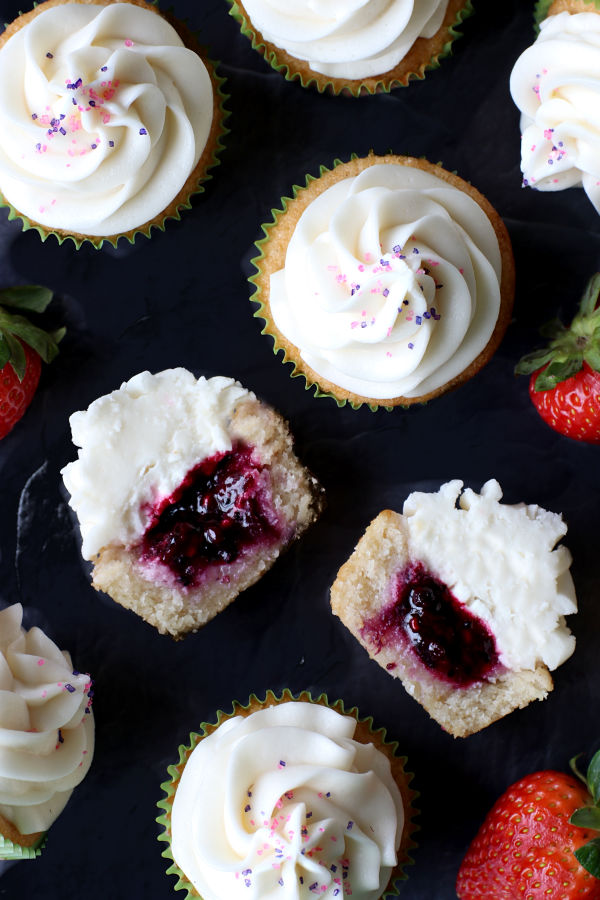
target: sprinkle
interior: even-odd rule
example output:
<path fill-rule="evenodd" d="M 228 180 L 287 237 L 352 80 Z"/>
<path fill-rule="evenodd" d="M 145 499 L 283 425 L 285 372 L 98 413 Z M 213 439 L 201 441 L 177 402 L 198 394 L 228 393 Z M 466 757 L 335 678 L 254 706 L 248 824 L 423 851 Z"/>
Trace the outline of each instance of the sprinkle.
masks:
<path fill-rule="evenodd" d="M 279 770 L 280 769 L 286 766 L 286 762 L 282 760 L 280 760 L 278 766 Z"/>
<path fill-rule="evenodd" d="M 91 149 L 95 149 L 97 148 L 97 144 L 93 143 L 95 144 L 91 144 Z"/>
<path fill-rule="evenodd" d="M 414 344 L 412 343 L 408 343 L 408 348 L 412 350 L 413 348 L 414 350 Z"/>
<path fill-rule="evenodd" d="M 48 59 L 52 59 L 53 58 L 53 54 L 51 52 L 47 52 L 46 55 L 46 56 Z"/>
<path fill-rule="evenodd" d="M 109 143 L 109 147 L 114 147 L 114 142 L 113 140 L 109 140 L 108 145 Z"/>
<path fill-rule="evenodd" d="M 245 812 L 249 812 L 251 809 L 251 804 L 250 806 L 249 804 L 245 806 L 244 811 Z"/>
<path fill-rule="evenodd" d="M 355 823 L 351 820 L 349 820 L 347 826 L 347 830 L 351 830 L 354 824 Z M 411 346 L 410 343 L 409 346 Z"/>
<path fill-rule="evenodd" d="M 38 661 L 38 666 L 41 666 L 45 664 L 45 660 L 41 658 Z"/>
<path fill-rule="evenodd" d="M 418 248 L 414 247 L 412 251 L 413 254 L 419 254 L 420 252 Z"/>
<path fill-rule="evenodd" d="M 63 742 L 64 744 L 64 739 L 62 735 L 61 729 L 58 729 L 58 742 L 62 744 Z"/>
<path fill-rule="evenodd" d="M 108 66 L 102 66 L 100 70 L 104 72 L 108 70 Z"/>
<path fill-rule="evenodd" d="M 382 293 L 384 297 L 387 297 L 389 294 L 389 289 L 387 288 L 385 288 Z"/>
<path fill-rule="evenodd" d="M 144 127 L 140 128 L 139 133 L 141 135 L 147 135 L 147 131 Z"/>
<path fill-rule="evenodd" d="M 409 305 L 409 301 L 406 299 L 403 300 L 403 305 Z"/>
<path fill-rule="evenodd" d="M 415 317 L 415 321 L 417 325 L 421 325 L 422 323 L 422 317 L 418 315 L 416 316 Z"/>
<path fill-rule="evenodd" d="M 94 107 L 96 106 L 96 102 L 92 99 L 90 99 L 89 104 L 90 107 Z"/>
<path fill-rule="evenodd" d="M 60 131 L 60 132 L 63 136 L 67 133 L 63 126 L 59 129 Z"/>
<path fill-rule="evenodd" d="M 134 42 L 130 39 L 125 39 L 124 43 L 126 47 L 132 47 L 134 44 Z"/>
<path fill-rule="evenodd" d="M 34 121 L 35 120 L 38 118 L 38 115 L 35 113 L 33 113 L 31 117 Z"/>
<path fill-rule="evenodd" d="M 64 685 L 65 689 L 70 693 L 74 693 L 76 690 L 72 685 L 67 683 L 67 684 Z"/>

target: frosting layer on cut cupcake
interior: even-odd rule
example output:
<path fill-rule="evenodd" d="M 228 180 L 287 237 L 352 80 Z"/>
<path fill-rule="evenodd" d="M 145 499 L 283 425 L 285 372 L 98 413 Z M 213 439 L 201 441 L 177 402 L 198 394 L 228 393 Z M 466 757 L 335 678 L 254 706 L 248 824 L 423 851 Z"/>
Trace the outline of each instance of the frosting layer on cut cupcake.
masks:
<path fill-rule="evenodd" d="M 0 51 L 0 191 L 18 212 L 47 228 L 93 236 L 106 236 L 130 232 L 159 216 L 177 196 L 199 160 L 210 131 L 213 114 L 213 89 L 209 73 L 198 55 L 185 47 L 173 27 L 154 11 L 124 2 L 102 6 L 67 2 L 41 11 L 10 37 Z"/>
<path fill-rule="evenodd" d="M 355 79 L 377 76 L 393 69 L 405 56 L 419 37 L 432 38 L 442 25 L 449 0 L 336 0 L 332 2 L 305 0 L 244 0 L 243 5 L 253 24 L 265 39 L 300 60 L 307 61 L 313 70 L 332 77 Z"/>
<path fill-rule="evenodd" d="M 94 401 L 87 410 L 74 413 L 70 419 L 73 441 L 80 448 L 77 461 L 67 465 L 62 472 L 65 485 L 71 496 L 70 503 L 78 516 L 82 535 L 82 555 L 92 560 L 101 549 L 109 544 L 132 545 L 143 535 L 151 522 L 153 510 L 179 486 L 193 467 L 205 458 L 231 450 L 233 444 L 227 427 L 234 409 L 239 400 L 255 397 L 231 378 L 197 378 L 183 367 L 154 374 L 146 372 L 136 375 L 117 390 Z"/>
<path fill-rule="evenodd" d="M 489 218 L 471 196 L 426 170 L 389 162 L 370 166 L 356 176 L 338 181 L 317 197 L 303 212 L 288 244 L 285 267 L 271 276 L 269 303 L 276 327 L 300 351 L 302 359 L 320 376 L 354 394 L 380 400 L 426 396 L 462 373 L 485 348 L 495 328 L 500 310 L 502 263 L 498 240 Z"/>
<path fill-rule="evenodd" d="M 27 631 L 22 626 L 22 605 L 14 604 L 0 612 L 0 814 L 25 835 L 46 830 L 63 810 L 75 786 L 83 780 L 91 764 L 94 745 L 94 724 L 91 710 L 90 677 L 74 671 L 69 654 L 60 650 L 37 626 Z"/>
<path fill-rule="evenodd" d="M 600 14 L 589 12 L 573 14 L 563 12 L 542 21 L 538 38 L 518 59 L 511 74 L 510 88 L 513 99 L 521 112 L 521 166 L 524 178 L 523 184 L 545 191 L 553 191 L 574 186 L 582 186 L 596 209 L 600 213 Z"/>
<path fill-rule="evenodd" d="M 501 504 L 502 492 L 497 480 L 489 480 L 478 494 L 469 488 L 461 492 L 463 482 L 456 480 L 443 485 L 437 493 L 413 492 L 404 503 L 403 521 L 407 542 L 407 561 L 418 562 L 447 587 L 468 612 L 486 625 L 493 636 L 501 665 L 511 670 L 534 669 L 540 660 L 552 671 L 572 654 L 576 641 L 566 626 L 564 616 L 577 611 L 574 587 L 569 570 L 571 555 L 565 546 L 555 546 L 567 529 L 561 516 L 534 505 Z"/>
<path fill-rule="evenodd" d="M 352 894 L 358 900 L 375 900 L 382 895 L 394 866 L 404 823 L 402 800 L 383 752 L 352 739 L 357 721 L 316 703 L 288 702 L 224 721 L 215 732 L 201 739 L 186 763 L 175 795 L 171 822 L 173 859 L 205 900 L 234 900 L 238 897 L 262 898 L 278 895 L 301 898 L 323 897 L 327 900 Z"/>

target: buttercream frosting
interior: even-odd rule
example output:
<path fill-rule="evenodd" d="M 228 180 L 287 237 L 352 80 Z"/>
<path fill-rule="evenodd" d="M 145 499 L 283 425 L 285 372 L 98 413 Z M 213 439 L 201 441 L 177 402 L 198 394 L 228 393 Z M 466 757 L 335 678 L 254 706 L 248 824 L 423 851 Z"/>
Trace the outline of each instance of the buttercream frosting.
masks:
<path fill-rule="evenodd" d="M 174 200 L 198 162 L 208 139 L 213 115 L 213 89 L 208 71 L 198 55 L 185 47 L 173 27 L 154 11 L 128 3 L 112 3 L 103 6 L 67 2 L 41 11 L 9 38 L 0 51 L 0 191 L 21 214 L 47 228 L 92 236 L 106 236 L 129 232 L 156 218 Z"/>
<path fill-rule="evenodd" d="M 312 70 L 333 77 L 357 79 L 380 75 L 393 69 L 406 55 L 419 37 L 431 38 L 442 26 L 449 0 L 332 0 L 244 0 L 244 7 L 252 23 L 266 40 L 300 60 L 307 61 Z"/>
<path fill-rule="evenodd" d="M 271 275 L 269 301 L 274 323 L 315 373 L 355 395 L 383 400 L 399 397 L 420 397 L 443 386 L 466 369 L 484 349 L 494 330 L 500 310 L 502 262 L 497 236 L 488 217 L 472 197 L 426 170 L 389 162 L 370 166 L 356 176 L 339 180 L 317 197 L 301 215 L 288 245 L 284 268 Z"/>
<path fill-rule="evenodd" d="M 63 810 L 75 786 L 83 780 L 91 764 L 94 745 L 94 723 L 91 709 L 90 676 L 74 671 L 69 653 L 60 650 L 37 626 L 26 631 L 22 626 L 22 604 L 15 604 L 0 611 L 0 813 L 24 835 L 45 831 Z"/>
<path fill-rule="evenodd" d="M 404 816 L 400 792 L 392 777 L 388 758 L 371 744 L 362 744 L 353 739 L 356 721 L 321 705 L 304 702 L 288 702 L 223 721 L 217 730 L 200 741 L 187 761 L 174 797 L 171 825 L 173 858 L 204 900 L 266 900 L 277 897 L 299 900 L 320 896 L 326 900 L 351 894 L 357 900 L 376 900 L 384 891 L 395 863 L 403 826 Z"/>
<path fill-rule="evenodd" d="M 117 390 L 94 401 L 87 410 L 74 413 L 70 418 L 73 441 L 79 448 L 78 459 L 61 470 L 65 485 L 70 494 L 70 504 L 78 516 L 82 537 L 82 553 L 85 559 L 93 559 L 102 548 L 111 544 L 131 546 L 143 535 L 150 522 L 152 507 L 171 495 L 197 463 L 210 456 L 231 450 L 232 444 L 228 426 L 235 407 L 241 400 L 255 397 L 232 379 L 223 377 L 198 378 L 182 367 L 153 374 L 146 371 L 135 376 Z"/>
<path fill-rule="evenodd" d="M 574 585 L 569 570 L 571 555 L 567 548 L 556 543 L 566 534 L 567 528 L 561 516 L 535 505 L 501 503 L 502 491 L 496 479 L 484 483 L 480 495 L 471 489 L 462 490 L 463 482 L 454 480 L 445 484 L 436 493 L 414 492 L 404 502 L 403 519 L 407 540 L 407 555 L 410 560 L 422 562 L 426 569 L 448 586 L 456 598 L 487 625 L 494 636 L 501 664 L 511 670 L 534 669 L 540 660 L 552 671 L 573 653 L 575 642 L 563 618 L 577 611 Z"/>
<path fill-rule="evenodd" d="M 571 14 L 563 12 L 542 21 L 537 41 L 518 58 L 511 75 L 510 88 L 513 99 L 521 112 L 521 164 L 524 185 L 545 191 L 554 191 L 573 186 L 582 186 L 596 209 L 600 213 L 600 15 L 593 12 Z"/>

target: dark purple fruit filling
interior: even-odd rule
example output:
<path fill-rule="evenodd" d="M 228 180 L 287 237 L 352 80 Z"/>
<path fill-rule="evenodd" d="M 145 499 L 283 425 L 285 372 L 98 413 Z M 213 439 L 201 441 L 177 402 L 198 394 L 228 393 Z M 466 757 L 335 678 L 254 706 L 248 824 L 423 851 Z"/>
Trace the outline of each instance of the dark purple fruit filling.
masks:
<path fill-rule="evenodd" d="M 253 460 L 253 448 L 239 442 L 231 451 L 210 457 L 191 470 L 180 487 L 154 511 L 151 524 L 142 538 L 141 555 L 144 561 L 159 561 L 168 567 L 182 585 L 191 586 L 197 583 L 205 570 L 211 565 L 232 563 L 247 549 L 274 544 L 281 538 L 282 530 L 272 503 L 268 469 Z"/>
<path fill-rule="evenodd" d="M 408 642 L 421 661 L 432 673 L 456 686 L 465 687 L 483 680 L 492 672 L 499 662 L 494 639 L 483 622 L 471 613 L 451 592 L 446 585 L 431 575 L 421 563 L 410 565 L 397 576 L 394 601 L 379 616 L 365 624 L 362 634 L 372 642 L 378 652 L 386 645 L 398 640 L 399 635 Z"/>

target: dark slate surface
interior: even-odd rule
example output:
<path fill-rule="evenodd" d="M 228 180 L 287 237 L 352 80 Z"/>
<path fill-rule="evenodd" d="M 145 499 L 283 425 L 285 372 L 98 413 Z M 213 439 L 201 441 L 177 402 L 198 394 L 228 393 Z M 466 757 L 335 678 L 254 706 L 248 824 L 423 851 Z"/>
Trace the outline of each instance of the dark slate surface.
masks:
<path fill-rule="evenodd" d="M 55 313 L 69 328 L 59 358 L 46 372 L 28 415 L 0 445 L 0 600 L 24 603 L 27 624 L 39 624 L 95 679 L 96 753 L 92 770 L 54 826 L 41 859 L 12 865 L 0 876 L 0 898 L 50 900 L 172 897 L 174 879 L 166 877 L 154 818 L 166 767 L 189 732 L 232 700 L 266 688 L 323 691 L 375 717 L 407 754 L 421 798 L 419 848 L 402 893 L 404 900 L 451 900 L 461 857 L 490 804 L 513 780 L 539 767 L 563 768 L 572 754 L 599 746 L 597 681 L 599 449 L 560 438 L 543 424 L 529 403 L 526 381 L 511 374 L 518 357 L 536 344 L 536 327 L 558 312 L 570 317 L 588 276 L 600 266 L 600 221 L 581 190 L 546 195 L 520 189 L 518 115 L 508 94 L 508 77 L 516 55 L 532 41 L 530 2 L 479 3 L 451 57 L 423 81 L 393 93 L 359 100 L 329 97 L 287 82 L 263 63 L 228 16 L 225 0 L 174 0 L 174 11 L 200 33 L 228 80 L 231 135 L 213 180 L 180 222 L 131 247 L 99 251 L 40 239 L 0 213 L 0 284 L 43 282 L 56 291 Z M 372 150 L 424 155 L 456 171 L 486 194 L 507 222 L 518 263 L 515 315 L 502 346 L 486 369 L 465 386 L 425 407 L 391 413 L 337 408 L 331 400 L 318 400 L 277 361 L 252 314 L 247 278 L 253 243 L 278 199 L 322 164 Z M 59 469 L 74 456 L 67 417 L 138 372 L 182 365 L 201 375 L 233 375 L 290 419 L 299 453 L 326 487 L 329 505 L 322 519 L 272 571 L 202 631 L 178 645 L 91 588 L 61 486 Z M 370 519 L 384 507 L 400 508 L 407 493 L 457 477 L 477 490 L 488 477 L 498 477 L 508 502 L 527 501 L 564 513 L 581 609 L 571 623 L 578 642 L 576 653 L 557 673 L 553 695 L 465 740 L 453 740 L 366 654 L 329 611 L 328 586 Z M 5 22 L 18 14 L 17 0 L 1 0 L 0 11 Z"/>

